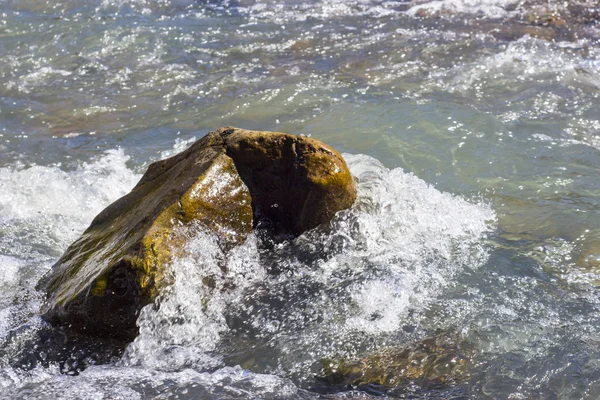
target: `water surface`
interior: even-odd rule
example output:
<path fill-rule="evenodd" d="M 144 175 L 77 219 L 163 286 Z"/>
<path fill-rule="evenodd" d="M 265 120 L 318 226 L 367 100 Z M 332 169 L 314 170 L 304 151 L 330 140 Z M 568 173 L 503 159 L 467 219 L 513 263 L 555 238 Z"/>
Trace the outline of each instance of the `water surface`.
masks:
<path fill-rule="evenodd" d="M 3 397 L 40 399 L 359 398 L 382 395 L 393 398 L 576 399 L 600 397 L 600 307 L 598 290 L 600 261 L 600 186 L 596 177 L 600 162 L 600 9 L 595 1 L 558 2 L 495 0 L 386 1 L 382 0 L 264 1 L 119 0 L 15 1 L 0 1 L 0 320 L 0 383 Z M 131 190 L 150 162 L 175 154 L 211 130 L 227 125 L 302 134 L 322 140 L 343 152 L 359 185 L 359 200 L 353 209 L 337 216 L 331 226 L 316 230 L 265 253 L 256 238 L 223 255 L 211 235 L 200 231 L 189 245 L 194 256 L 174 261 L 175 285 L 139 317 L 140 335 L 124 352 L 109 344 L 58 335 L 38 317 L 42 297 L 34 285 L 103 207 Z M 441 333 L 468 349 L 469 374 L 446 384 L 407 380 L 395 388 L 327 386 L 322 380 L 324 359 L 354 360 L 414 344 Z M 209 293 L 199 283 L 206 274 L 220 273 L 216 262 L 225 258 L 229 269 L 216 284 L 236 289 Z M 286 273 L 268 274 L 273 265 Z"/>

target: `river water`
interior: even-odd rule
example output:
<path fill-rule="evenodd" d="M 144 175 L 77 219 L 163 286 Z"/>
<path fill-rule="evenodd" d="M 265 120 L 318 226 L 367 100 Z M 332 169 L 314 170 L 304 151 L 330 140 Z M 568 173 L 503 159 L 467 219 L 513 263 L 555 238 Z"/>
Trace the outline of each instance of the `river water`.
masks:
<path fill-rule="evenodd" d="M 241 0 L 237 1 L 147 0 L 0 0 L 0 393 L 6 399 L 303 399 L 326 398 L 597 399 L 600 395 L 600 126 L 600 7 L 596 1 L 438 0 Z M 256 236 L 224 255 L 210 234 L 199 231 L 189 243 L 190 256 L 173 261 L 174 285 L 139 316 L 140 336 L 126 347 L 107 341 L 78 337 L 50 328 L 37 314 L 43 298 L 34 285 L 100 210 L 130 190 L 151 162 L 173 155 L 210 131 L 225 125 L 302 134 L 325 141 L 342 152 L 358 182 L 359 198 L 352 210 L 338 214 L 331 224 L 265 250 Z M 427 338 L 440 338 L 453 343 L 446 348 L 465 370 L 435 379 L 430 375 L 396 376 L 391 384 L 360 385 L 327 381 L 327 365 L 422 347 Z M 200 283 L 208 273 L 217 276 L 215 291 Z M 224 260 L 228 268 L 224 274 L 217 265 Z"/>

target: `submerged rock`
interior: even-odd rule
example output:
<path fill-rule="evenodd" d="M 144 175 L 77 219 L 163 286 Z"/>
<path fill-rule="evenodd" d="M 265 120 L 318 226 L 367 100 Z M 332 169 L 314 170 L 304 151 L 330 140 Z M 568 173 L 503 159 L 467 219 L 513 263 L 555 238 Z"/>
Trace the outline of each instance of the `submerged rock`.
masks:
<path fill-rule="evenodd" d="M 70 246 L 37 287 L 47 292 L 47 301 L 43 311 L 44 318 L 53 323 L 70 326 L 84 332 L 132 339 L 137 333 L 135 322 L 141 308 L 155 299 L 159 290 L 170 283 L 164 268 L 176 253 L 184 251 L 187 236 L 184 229 L 208 229 L 218 234 L 223 246 L 227 247 L 243 241 L 253 228 L 264 228 L 276 235 L 296 235 L 329 221 L 337 211 L 351 207 L 356 195 L 354 182 L 342 157 L 330 147 L 313 139 L 281 133 L 243 130 L 227 127 L 210 133 L 183 152 L 171 158 L 153 163 L 132 191 L 103 210 L 79 239 Z"/>
<path fill-rule="evenodd" d="M 339 360 L 323 360 L 323 379 L 327 384 L 345 388 L 349 387 L 360 388 L 374 385 L 383 389 L 392 389 L 414 384 L 424 387 L 430 387 L 451 386 L 465 381 L 469 376 L 469 370 L 472 364 L 471 358 L 473 352 L 469 345 L 446 333 L 443 333 L 406 346 L 388 349 L 384 352 L 353 361 Z"/>

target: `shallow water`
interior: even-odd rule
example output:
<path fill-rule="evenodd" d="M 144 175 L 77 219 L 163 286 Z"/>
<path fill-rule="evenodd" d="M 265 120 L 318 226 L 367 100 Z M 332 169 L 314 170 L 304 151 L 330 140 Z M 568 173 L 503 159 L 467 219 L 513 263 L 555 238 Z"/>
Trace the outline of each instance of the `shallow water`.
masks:
<path fill-rule="evenodd" d="M 0 312 L 0 397 L 41 399 L 362 398 L 385 396 L 394 398 L 571 399 L 600 398 L 600 275 L 600 186 L 596 178 L 600 162 L 600 10 L 596 1 L 548 2 L 501 0 L 388 1 L 384 0 L 260 1 L 123 0 L 11 1 L 0 2 Z M 176 154 L 209 131 L 225 125 L 303 134 L 325 141 L 343 152 L 359 185 L 359 199 L 353 209 L 339 214 L 333 223 L 266 251 L 255 237 L 224 255 L 208 233 L 198 231 L 190 242 L 191 256 L 172 263 L 175 285 L 139 317 L 140 336 L 126 348 L 55 332 L 37 316 L 43 295 L 34 289 L 37 281 L 101 209 L 130 190 L 150 162 Z M 409 379 L 394 387 L 330 385 L 322 380 L 326 360 L 355 360 L 421 342 L 441 333 L 468 350 L 468 375 L 441 384 Z M 216 292 L 197 284 L 208 274 L 218 275 Z M 226 261 L 229 271 L 224 275 L 216 263 Z"/>

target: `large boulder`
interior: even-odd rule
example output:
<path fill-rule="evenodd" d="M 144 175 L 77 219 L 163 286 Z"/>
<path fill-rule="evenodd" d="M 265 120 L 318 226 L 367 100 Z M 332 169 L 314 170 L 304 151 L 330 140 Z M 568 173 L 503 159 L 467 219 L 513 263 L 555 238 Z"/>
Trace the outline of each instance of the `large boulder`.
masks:
<path fill-rule="evenodd" d="M 208 229 L 218 234 L 225 247 L 242 242 L 254 228 L 262 228 L 279 237 L 294 236 L 329 221 L 337 211 L 350 207 L 356 196 L 354 181 L 339 153 L 321 142 L 305 137 L 273 132 L 251 131 L 228 127 L 210 133 L 183 152 L 171 158 L 153 163 L 132 191 L 103 210 L 79 239 L 70 246 L 38 286 L 47 293 L 47 301 L 42 311 L 44 318 L 52 323 L 71 326 L 84 332 L 131 339 L 137 334 L 136 319 L 142 307 L 154 300 L 161 289 L 170 283 L 164 268 L 176 253 L 183 250 L 186 240 L 185 229 Z"/>

